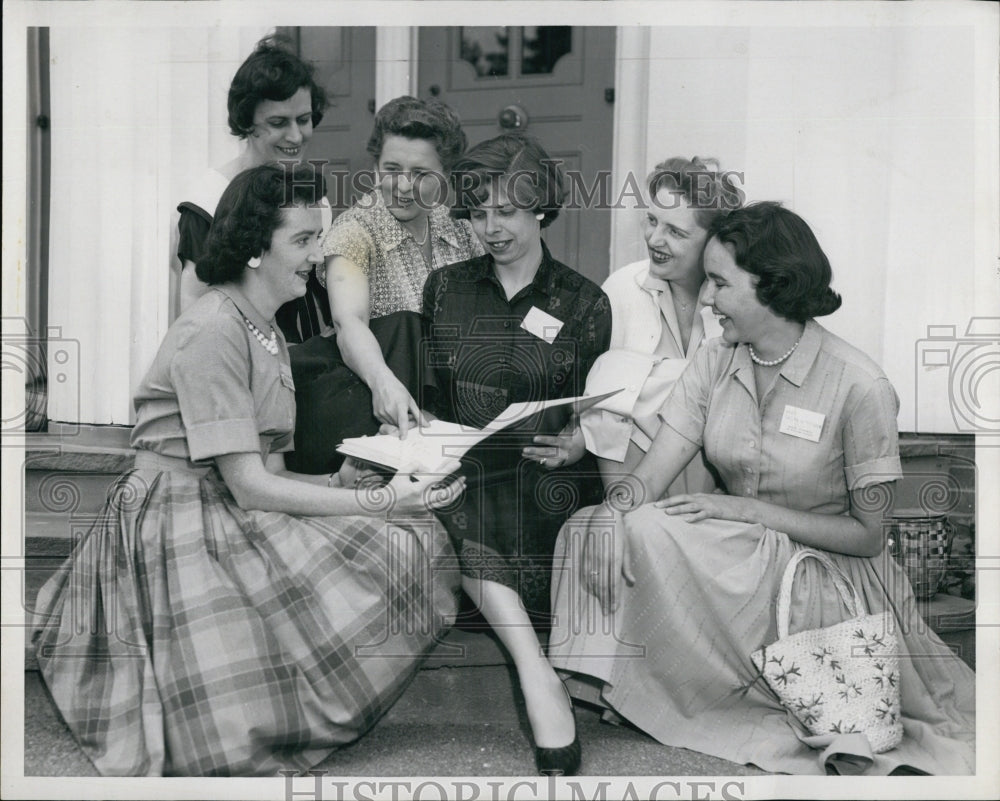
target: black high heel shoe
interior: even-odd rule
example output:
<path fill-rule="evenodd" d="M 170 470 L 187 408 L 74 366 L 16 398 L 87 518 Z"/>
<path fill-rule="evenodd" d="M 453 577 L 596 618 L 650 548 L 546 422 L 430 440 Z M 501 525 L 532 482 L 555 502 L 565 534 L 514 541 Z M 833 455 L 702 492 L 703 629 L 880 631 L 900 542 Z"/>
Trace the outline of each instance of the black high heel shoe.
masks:
<path fill-rule="evenodd" d="M 563 684 L 563 688 L 569 703 L 574 723 L 574 739 L 571 744 L 562 747 L 552 748 L 535 747 L 536 764 L 540 775 L 553 776 L 576 776 L 581 765 L 582 753 L 577 728 L 575 709 L 568 691 Z"/>

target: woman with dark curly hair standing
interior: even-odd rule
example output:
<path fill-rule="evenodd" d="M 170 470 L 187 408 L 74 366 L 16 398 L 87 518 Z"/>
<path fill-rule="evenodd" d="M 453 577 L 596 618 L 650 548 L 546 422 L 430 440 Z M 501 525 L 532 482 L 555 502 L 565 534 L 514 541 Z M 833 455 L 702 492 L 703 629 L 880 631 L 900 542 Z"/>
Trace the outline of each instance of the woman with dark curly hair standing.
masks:
<path fill-rule="evenodd" d="M 184 310 L 208 288 L 196 273 L 196 264 L 204 253 L 213 212 L 224 189 L 235 176 L 244 170 L 265 164 L 291 164 L 304 162 L 315 127 L 322 121 L 327 104 L 326 93 L 313 77 L 313 68 L 288 49 L 281 37 L 269 36 L 259 41 L 254 50 L 239 67 L 231 82 L 227 98 L 228 126 L 231 134 L 245 143 L 238 156 L 220 167 L 207 170 L 197 183 L 188 189 L 186 198 L 178 207 L 176 255 L 180 263 L 180 311 Z M 299 343 L 331 327 L 330 313 L 325 293 L 313 276 L 306 294 L 284 305 L 278 312 L 277 321 L 288 342 Z M 331 213 L 325 202 L 322 208 L 324 230 L 330 226 Z"/>
<path fill-rule="evenodd" d="M 356 485 L 360 472 L 354 462 L 327 476 L 305 476 L 287 471 L 283 458 L 291 443 L 295 404 L 285 339 L 275 327 L 279 307 L 303 295 L 311 269 L 320 262 L 322 177 L 309 169 L 292 171 L 266 165 L 238 174 L 223 193 L 198 271 L 209 288 L 171 327 L 135 396 L 134 469 L 119 478 L 98 521 L 39 594 L 33 639 L 43 680 L 81 747 L 103 775 L 274 775 L 280 769 L 305 770 L 369 729 L 399 696 L 456 612 L 454 556 L 446 534 L 428 509 L 454 502 L 464 484 L 434 485 L 439 478 L 396 477 L 388 486 Z"/>

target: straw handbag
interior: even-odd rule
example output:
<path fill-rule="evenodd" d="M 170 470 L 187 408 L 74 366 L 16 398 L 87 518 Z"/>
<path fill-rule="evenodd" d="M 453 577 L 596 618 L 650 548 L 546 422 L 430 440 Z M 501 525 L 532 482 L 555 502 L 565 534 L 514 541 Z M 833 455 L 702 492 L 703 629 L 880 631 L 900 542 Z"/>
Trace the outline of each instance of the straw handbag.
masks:
<path fill-rule="evenodd" d="M 778 597 L 776 616 L 779 640 L 751 654 L 751 659 L 784 706 L 814 735 L 860 732 L 866 735 L 875 754 L 894 748 L 902 738 L 900 703 L 898 644 L 889 613 L 867 614 L 864 602 L 850 581 L 827 555 L 812 549 L 803 549 L 793 554 L 784 572 Z M 829 627 L 788 634 L 791 591 L 797 566 L 803 560 L 810 557 L 818 560 L 829 572 L 852 618 Z"/>

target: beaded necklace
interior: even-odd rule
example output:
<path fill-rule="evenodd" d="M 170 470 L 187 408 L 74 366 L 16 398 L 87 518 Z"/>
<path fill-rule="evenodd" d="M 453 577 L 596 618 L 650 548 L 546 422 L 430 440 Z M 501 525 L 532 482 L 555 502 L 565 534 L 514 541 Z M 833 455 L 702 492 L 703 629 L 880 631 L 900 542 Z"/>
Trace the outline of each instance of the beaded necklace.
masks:
<path fill-rule="evenodd" d="M 415 236 L 413 236 L 414 240 L 419 247 L 423 247 L 426 243 L 428 239 L 430 231 L 430 221 L 429 217 L 425 217 L 425 222 L 426 222 L 423 239 L 418 241 Z"/>
<path fill-rule="evenodd" d="M 789 358 L 795 350 L 800 341 L 798 339 L 783 355 L 773 360 L 762 360 L 755 352 L 752 344 L 748 343 L 749 353 L 752 361 L 758 365 L 768 367 L 780 364 Z"/>
<path fill-rule="evenodd" d="M 267 352 L 274 356 L 278 355 L 279 349 L 276 332 L 273 326 L 270 326 L 270 338 L 267 338 L 254 324 L 251 320 L 244 315 L 243 318 L 248 329 Z"/>

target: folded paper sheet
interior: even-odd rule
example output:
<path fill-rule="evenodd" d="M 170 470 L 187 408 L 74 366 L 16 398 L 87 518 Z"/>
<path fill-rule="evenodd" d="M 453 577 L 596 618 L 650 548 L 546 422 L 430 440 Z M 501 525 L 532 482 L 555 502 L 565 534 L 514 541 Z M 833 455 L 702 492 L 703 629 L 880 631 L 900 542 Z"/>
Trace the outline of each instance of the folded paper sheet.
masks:
<path fill-rule="evenodd" d="M 442 472 L 445 464 L 460 457 L 477 444 L 497 432 L 550 408 L 571 405 L 577 414 L 623 390 L 618 389 L 598 395 L 573 397 L 546 401 L 523 402 L 511 404 L 483 429 L 476 429 L 459 424 L 436 420 L 417 429 L 411 429 L 404 440 L 393 434 L 383 434 L 366 437 L 347 438 L 336 448 L 341 454 L 398 471 L 435 473 Z"/>

